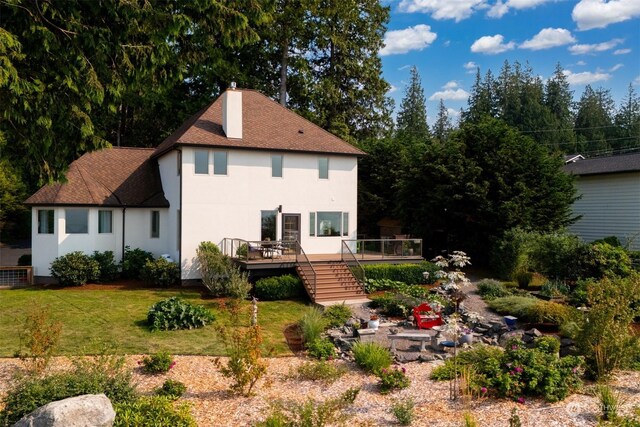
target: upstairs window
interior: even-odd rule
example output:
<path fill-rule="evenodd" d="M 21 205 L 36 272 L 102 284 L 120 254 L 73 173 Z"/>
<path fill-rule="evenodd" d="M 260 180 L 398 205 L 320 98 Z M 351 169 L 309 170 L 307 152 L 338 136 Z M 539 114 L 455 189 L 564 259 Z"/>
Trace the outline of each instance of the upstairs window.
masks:
<path fill-rule="evenodd" d="M 214 151 L 213 159 L 214 161 L 214 175 L 227 175 L 227 171 L 228 157 L 227 152 L 223 151 Z"/>
<path fill-rule="evenodd" d="M 318 160 L 319 179 L 328 179 L 329 171 L 329 159 L 326 157 L 320 157 Z"/>
<path fill-rule="evenodd" d="M 54 234 L 54 210 L 38 210 L 38 234 Z"/>
<path fill-rule="evenodd" d="M 67 234 L 84 234 L 88 233 L 88 209 L 65 209 L 65 230 Z"/>
<path fill-rule="evenodd" d="M 195 174 L 208 174 L 209 159 L 209 151 L 205 150 L 197 149 L 195 152 Z"/>
<path fill-rule="evenodd" d="M 151 212 L 151 238 L 159 238 L 160 236 L 160 212 L 156 210 L 152 211 Z"/>
<path fill-rule="evenodd" d="M 98 233 L 103 234 L 107 234 L 112 233 L 112 210 L 98 210 Z"/>
<path fill-rule="evenodd" d="M 271 159 L 272 177 L 282 177 L 283 175 L 283 155 L 271 155 Z"/>

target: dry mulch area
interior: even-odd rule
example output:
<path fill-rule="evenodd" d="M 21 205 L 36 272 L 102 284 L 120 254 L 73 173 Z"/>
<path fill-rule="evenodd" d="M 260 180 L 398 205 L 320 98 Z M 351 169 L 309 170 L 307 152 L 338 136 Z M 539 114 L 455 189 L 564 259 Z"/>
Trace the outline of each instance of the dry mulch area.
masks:
<path fill-rule="evenodd" d="M 349 419 L 346 424 L 350 426 L 382 426 L 395 424 L 394 416 L 388 411 L 394 401 L 411 397 L 416 403 L 417 419 L 413 426 L 461 426 L 463 413 L 468 410 L 475 416 L 481 426 L 507 426 L 512 407 L 516 407 L 523 426 L 597 426 L 598 405 L 596 398 L 588 394 L 575 394 L 562 402 L 550 404 L 540 400 L 529 401 L 522 405 L 511 401 L 494 399 L 476 400 L 469 403 L 454 403 L 449 400 L 449 383 L 429 381 L 429 375 L 436 363 L 412 363 L 404 365 L 412 382 L 409 388 L 383 396 L 378 391 L 376 377 L 364 374 L 351 364 L 349 372 L 333 384 L 290 379 L 288 375 L 306 360 L 299 357 L 268 358 L 268 376 L 259 383 L 254 397 L 239 397 L 227 393 L 230 382 L 214 367 L 211 356 L 176 356 L 176 365 L 169 373 L 162 375 L 145 375 L 137 365 L 142 356 L 127 356 L 127 363 L 134 372 L 134 379 L 141 393 L 149 393 L 169 378 L 185 382 L 188 390 L 183 399 L 191 404 L 193 413 L 200 426 L 241 426 L 250 425 L 265 418 L 274 402 L 303 402 L 310 398 L 319 401 L 338 396 L 350 387 L 362 387 L 361 391 L 354 404 L 348 411 Z M 640 372 L 620 372 L 613 382 L 615 388 L 624 395 L 623 413 L 629 413 L 633 407 L 640 404 Z M 0 399 L 10 387 L 12 375 L 20 368 L 22 362 L 16 359 L 0 359 Z M 52 369 L 63 369 L 71 364 L 68 359 L 60 357 L 53 360 Z"/>

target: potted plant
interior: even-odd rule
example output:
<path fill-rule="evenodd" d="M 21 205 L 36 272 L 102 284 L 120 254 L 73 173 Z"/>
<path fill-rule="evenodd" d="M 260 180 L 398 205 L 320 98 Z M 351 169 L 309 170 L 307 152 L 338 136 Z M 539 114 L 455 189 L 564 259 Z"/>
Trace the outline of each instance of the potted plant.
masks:
<path fill-rule="evenodd" d="M 368 323 L 368 327 L 369 329 L 378 330 L 380 321 L 379 322 L 379 318 L 376 314 L 372 314 Z"/>

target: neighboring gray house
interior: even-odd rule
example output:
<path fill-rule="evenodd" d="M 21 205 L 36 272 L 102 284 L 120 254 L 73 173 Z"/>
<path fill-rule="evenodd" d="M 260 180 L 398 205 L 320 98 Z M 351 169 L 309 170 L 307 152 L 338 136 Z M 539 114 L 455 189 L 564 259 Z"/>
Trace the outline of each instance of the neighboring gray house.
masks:
<path fill-rule="evenodd" d="M 631 249 L 640 251 L 640 153 L 585 159 L 569 163 L 564 167 L 565 171 L 576 176 L 576 185 L 580 199 L 573 203 L 573 212 L 577 215 L 582 215 L 581 219 L 571 226 L 570 230 L 586 241 L 591 241 L 610 236 L 616 236 L 622 244 L 629 243 Z"/>

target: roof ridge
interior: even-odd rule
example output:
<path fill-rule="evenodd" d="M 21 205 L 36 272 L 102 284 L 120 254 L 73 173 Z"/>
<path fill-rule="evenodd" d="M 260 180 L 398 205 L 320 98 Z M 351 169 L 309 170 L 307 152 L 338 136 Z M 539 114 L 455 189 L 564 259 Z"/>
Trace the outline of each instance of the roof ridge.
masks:
<path fill-rule="evenodd" d="M 109 194 L 116 198 L 116 199 L 121 205 L 122 203 L 115 191 L 113 190 L 106 184 L 97 178 L 82 166 L 78 166 L 78 168 L 81 172 L 81 175 L 86 186 L 86 180 L 84 174 L 86 173 L 90 180 L 100 186 L 107 190 Z M 87 188 L 93 199 L 95 200 L 91 191 L 87 185 Z M 97 200 L 96 203 L 100 203 Z"/>

